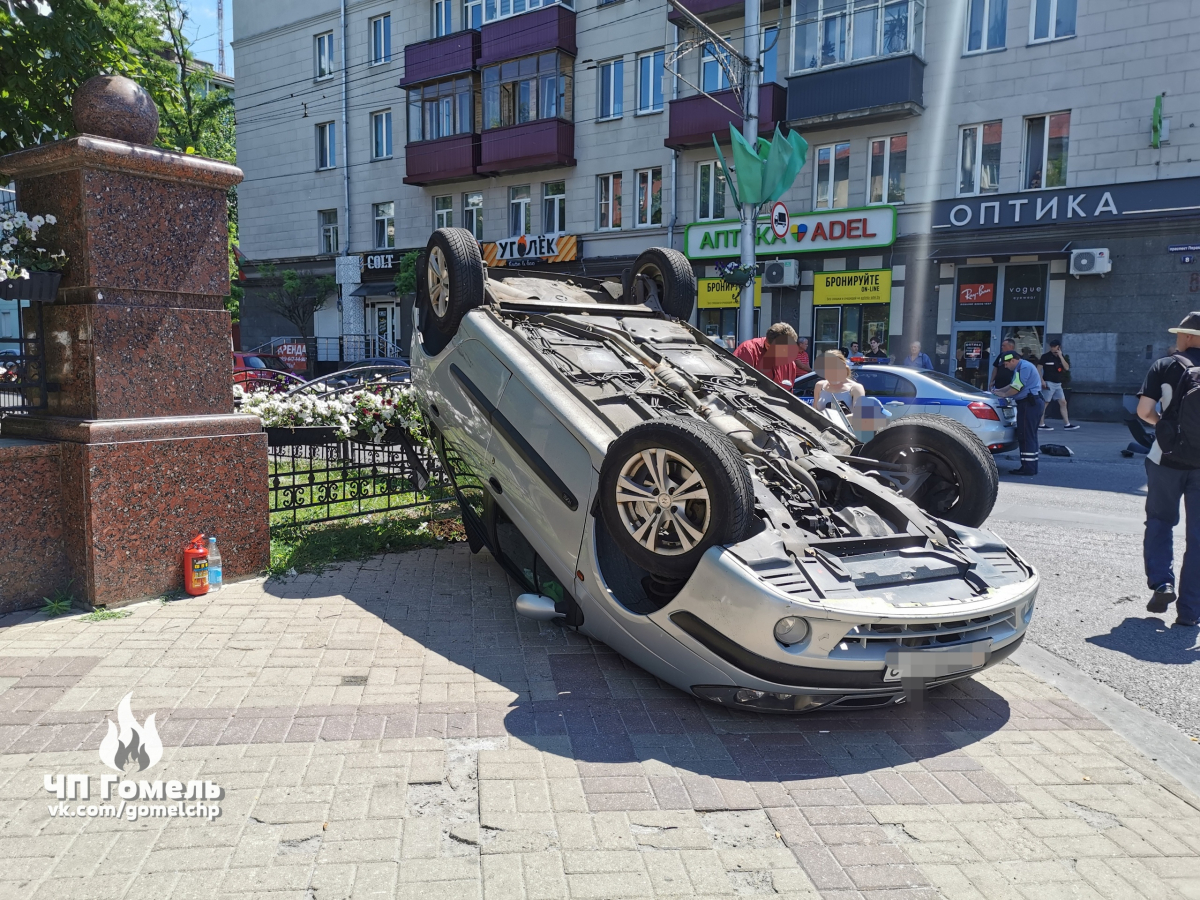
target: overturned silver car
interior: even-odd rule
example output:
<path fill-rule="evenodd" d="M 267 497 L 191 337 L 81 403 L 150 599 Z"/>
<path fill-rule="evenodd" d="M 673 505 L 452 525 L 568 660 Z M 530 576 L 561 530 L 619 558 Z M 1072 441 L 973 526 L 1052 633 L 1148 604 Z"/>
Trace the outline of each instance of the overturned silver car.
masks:
<path fill-rule="evenodd" d="M 572 626 L 610 646 L 662 680 L 708 701 L 763 711 L 800 712 L 831 706 L 860 708 L 887 705 L 979 671 L 1017 648 L 1032 615 L 1039 578 L 1033 569 L 995 536 L 978 528 L 994 504 L 998 482 L 993 458 L 971 432 L 952 420 L 931 416 L 905 416 L 863 445 L 838 411 L 816 412 L 686 324 L 697 294 L 693 271 L 681 253 L 655 248 L 645 251 L 620 281 L 488 272 L 469 231 L 435 231 L 421 260 L 411 376 L 442 461 L 452 476 L 473 550 L 487 547 L 526 590 L 516 603 L 523 614 Z"/>

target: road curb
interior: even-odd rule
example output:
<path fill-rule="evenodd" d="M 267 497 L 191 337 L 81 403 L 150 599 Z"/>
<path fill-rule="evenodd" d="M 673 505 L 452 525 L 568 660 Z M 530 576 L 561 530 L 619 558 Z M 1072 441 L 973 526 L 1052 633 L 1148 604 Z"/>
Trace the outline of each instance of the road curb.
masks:
<path fill-rule="evenodd" d="M 1057 688 L 1073 701 L 1089 711 L 1183 784 L 1194 796 L 1179 798 L 1200 810 L 1196 797 L 1200 795 L 1200 743 L 1195 742 L 1182 732 L 1112 689 L 1098 682 L 1056 655 L 1026 640 L 1009 659 Z"/>

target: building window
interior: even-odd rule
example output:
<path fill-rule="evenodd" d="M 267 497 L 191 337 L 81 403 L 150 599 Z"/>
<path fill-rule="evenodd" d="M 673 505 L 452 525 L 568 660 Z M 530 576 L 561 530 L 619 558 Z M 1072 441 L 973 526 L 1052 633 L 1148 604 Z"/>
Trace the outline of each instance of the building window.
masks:
<path fill-rule="evenodd" d="M 550 234 L 566 234 L 566 193 L 564 180 L 543 184 L 543 233 Z"/>
<path fill-rule="evenodd" d="M 638 113 L 656 112 L 663 110 L 663 85 L 665 62 L 665 51 L 659 50 L 638 57 Z"/>
<path fill-rule="evenodd" d="M 428 84 L 408 91 L 408 141 L 412 143 L 471 133 L 475 131 L 474 88 L 472 81 L 469 77 Z"/>
<path fill-rule="evenodd" d="M 906 134 L 870 140 L 870 163 L 868 203 L 903 203 L 905 199 L 905 187 L 907 144 Z"/>
<path fill-rule="evenodd" d="M 797 0 L 793 5 L 793 71 L 800 72 L 902 53 L 922 53 L 923 47 L 925 0 L 854 0 L 853 4 L 843 0 Z"/>
<path fill-rule="evenodd" d="M 485 129 L 497 128 L 541 119 L 558 118 L 570 121 L 572 116 L 572 71 L 574 62 L 572 58 L 558 53 L 549 53 L 520 59 L 485 68 L 483 72 L 483 120 Z"/>
<path fill-rule="evenodd" d="M 531 212 L 531 191 L 529 185 L 509 187 L 509 236 L 516 237 L 532 233 Z"/>
<path fill-rule="evenodd" d="M 598 176 L 598 227 L 602 230 L 613 230 L 621 228 L 621 197 L 622 177 L 620 173 Z"/>
<path fill-rule="evenodd" d="M 434 14 L 434 37 L 441 37 L 453 33 L 452 22 L 452 0 L 435 0 L 433 6 Z"/>
<path fill-rule="evenodd" d="M 599 119 L 620 118 L 623 113 L 623 59 L 615 59 L 600 64 L 598 68 L 599 74 Z"/>
<path fill-rule="evenodd" d="M 524 13 L 539 8 L 556 4 L 554 0 L 484 0 L 484 18 L 486 22 L 490 22 Z M 565 7 L 569 9 L 575 9 L 574 0 L 557 0 Z"/>
<path fill-rule="evenodd" d="M 395 221 L 394 202 L 375 203 L 373 207 L 374 227 L 374 249 L 390 249 L 395 247 Z"/>
<path fill-rule="evenodd" d="M 319 252 L 323 254 L 337 254 L 339 250 L 339 243 L 337 217 L 337 210 L 322 210 L 318 212 L 319 228 Z"/>
<path fill-rule="evenodd" d="M 315 77 L 318 79 L 330 77 L 334 74 L 334 36 L 332 32 L 317 35 L 314 39 L 315 65 Z"/>
<path fill-rule="evenodd" d="M 827 209 L 844 208 L 848 206 L 850 145 L 846 142 L 818 148 L 816 174 L 815 182 L 814 209 Z"/>
<path fill-rule="evenodd" d="M 698 163 L 698 197 L 697 220 L 717 220 L 725 218 L 725 174 L 716 160 Z"/>
<path fill-rule="evenodd" d="M 731 88 L 728 73 L 728 53 L 722 48 L 707 42 L 703 47 L 701 61 L 701 88 L 707 93 L 711 93 Z"/>
<path fill-rule="evenodd" d="M 453 196 L 441 196 L 434 198 L 434 229 L 453 227 Z"/>
<path fill-rule="evenodd" d="M 972 195 L 997 192 L 999 188 L 999 173 L 1002 127 L 1000 120 L 962 127 L 960 139 L 960 171 L 958 187 L 958 195 Z"/>
<path fill-rule="evenodd" d="M 482 0 L 464 0 L 463 7 L 463 18 L 464 26 L 469 29 L 480 29 L 482 25 L 483 15 L 483 4 Z"/>
<path fill-rule="evenodd" d="M 760 63 L 762 70 L 762 84 L 771 83 L 776 81 L 778 73 L 778 44 L 780 33 L 778 26 L 770 26 L 762 30 L 762 47 L 760 55 Z"/>
<path fill-rule="evenodd" d="M 1075 35 L 1076 23 L 1077 0 L 1033 0 L 1031 7 L 1030 43 L 1069 37 Z"/>
<path fill-rule="evenodd" d="M 635 227 L 648 227 L 662 225 L 662 170 L 660 166 L 650 169 L 636 171 L 637 201 Z"/>
<path fill-rule="evenodd" d="M 336 123 L 328 122 L 316 125 L 317 155 L 317 170 L 330 169 L 336 167 Z"/>
<path fill-rule="evenodd" d="M 483 194 L 479 192 L 463 194 L 464 228 L 472 232 L 478 242 L 483 239 Z"/>
<path fill-rule="evenodd" d="M 371 114 L 372 132 L 372 159 L 384 159 L 392 157 L 392 114 L 390 109 Z"/>
<path fill-rule="evenodd" d="M 391 29 L 390 14 L 386 14 L 370 20 L 370 64 L 375 65 L 391 62 Z"/>
<path fill-rule="evenodd" d="M 1025 123 L 1025 167 L 1023 189 L 1032 190 L 1066 186 L 1070 115 L 1069 111 L 1055 114 L 1026 118 Z"/>
<path fill-rule="evenodd" d="M 967 14 L 967 31 L 965 52 L 970 53 L 1004 48 L 1006 43 L 1007 11 L 1007 0 L 969 0 L 970 5 Z"/>

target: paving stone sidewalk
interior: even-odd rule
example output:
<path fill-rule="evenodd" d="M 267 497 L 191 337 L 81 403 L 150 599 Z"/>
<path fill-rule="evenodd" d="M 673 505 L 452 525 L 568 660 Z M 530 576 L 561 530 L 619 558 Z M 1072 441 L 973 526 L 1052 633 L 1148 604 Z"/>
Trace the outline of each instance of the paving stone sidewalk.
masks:
<path fill-rule="evenodd" d="M 514 616 L 514 587 L 491 558 L 452 544 L 443 549 L 391 555 L 281 582 L 247 581 L 209 597 L 139 604 L 128 618 L 99 622 L 10 615 L 0 626 L 0 898 L 437 898 L 565 898 L 778 896 L 832 900 L 1200 898 L 1200 801 L 1087 712 L 1012 663 L 937 693 L 921 708 L 771 718 L 699 704 L 575 633 Z M 225 790 L 218 819 L 50 817 L 46 774 L 104 774 L 97 750 L 121 698 L 132 691 L 135 719 L 154 715 L 164 748 L 162 761 L 136 778 L 214 781 Z"/>

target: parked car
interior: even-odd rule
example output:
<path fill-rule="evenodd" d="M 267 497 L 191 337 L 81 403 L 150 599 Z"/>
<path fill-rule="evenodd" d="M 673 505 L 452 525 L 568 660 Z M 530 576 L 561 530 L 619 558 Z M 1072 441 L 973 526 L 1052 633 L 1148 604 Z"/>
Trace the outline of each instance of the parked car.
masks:
<path fill-rule="evenodd" d="M 328 383 L 337 387 L 353 386 L 364 380 L 374 381 L 384 379 L 390 382 L 402 383 L 409 381 L 409 361 L 402 358 L 375 357 L 349 363 L 342 369 L 325 378 Z"/>
<path fill-rule="evenodd" d="M 851 366 L 855 379 L 864 387 L 867 397 L 876 397 L 891 415 L 889 427 L 908 416 L 920 414 L 936 414 L 954 419 L 973 431 L 992 453 L 1007 452 L 1017 447 L 1015 427 L 1016 407 L 1009 401 L 979 390 L 968 383 L 937 371 L 868 364 Z M 793 394 L 811 403 L 815 385 L 821 376 L 815 371 L 797 379 L 793 387 Z M 860 434 L 862 439 L 870 439 L 870 435 Z"/>
<path fill-rule="evenodd" d="M 636 257 L 625 286 L 588 278 L 490 274 L 470 231 L 441 228 L 433 234 L 418 267 L 417 327 L 412 350 L 413 385 L 441 460 L 454 485 L 472 549 L 488 548 L 523 588 L 516 611 L 537 619 L 559 621 L 603 642 L 659 678 L 706 701 L 769 712 L 800 712 L 831 706 L 859 708 L 889 705 L 1002 660 L 1022 641 L 1032 613 L 1039 575 L 996 536 L 979 528 L 995 500 L 998 482 L 994 460 L 970 430 L 948 417 L 915 416 L 867 443 L 758 373 L 686 323 L 696 300 L 696 280 L 688 260 L 676 251 L 652 247 Z"/>
<path fill-rule="evenodd" d="M 233 351 L 233 383 L 247 391 L 264 390 L 281 391 L 305 382 L 281 357 L 270 354 Z"/>

